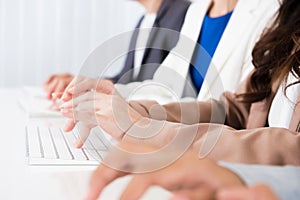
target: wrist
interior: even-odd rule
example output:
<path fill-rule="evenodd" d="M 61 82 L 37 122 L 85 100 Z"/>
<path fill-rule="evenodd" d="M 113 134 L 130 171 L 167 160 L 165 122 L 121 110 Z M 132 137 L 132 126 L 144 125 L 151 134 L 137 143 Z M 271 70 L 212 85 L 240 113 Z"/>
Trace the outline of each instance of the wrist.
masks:
<path fill-rule="evenodd" d="M 224 187 L 239 186 L 245 186 L 245 184 L 243 180 L 235 173 L 229 169 L 221 166 L 217 165 L 217 173 L 215 173 L 217 177 L 221 177 L 219 178 L 219 182 L 216 185 L 217 188 L 219 189 Z"/>

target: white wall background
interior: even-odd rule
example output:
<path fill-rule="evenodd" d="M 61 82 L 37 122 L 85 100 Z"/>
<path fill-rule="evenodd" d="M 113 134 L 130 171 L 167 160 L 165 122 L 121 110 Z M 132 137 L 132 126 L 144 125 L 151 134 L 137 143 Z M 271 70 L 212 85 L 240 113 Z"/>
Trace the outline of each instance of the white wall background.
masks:
<path fill-rule="evenodd" d="M 137 21 L 144 11 L 140 5 L 133 1 L 123 0 L 0 0 L 0 87 L 16 87 L 29 84 L 41 84 L 51 73 L 68 72 L 77 73 L 88 54 L 104 41 L 119 33 L 130 30 L 134 27 Z"/>

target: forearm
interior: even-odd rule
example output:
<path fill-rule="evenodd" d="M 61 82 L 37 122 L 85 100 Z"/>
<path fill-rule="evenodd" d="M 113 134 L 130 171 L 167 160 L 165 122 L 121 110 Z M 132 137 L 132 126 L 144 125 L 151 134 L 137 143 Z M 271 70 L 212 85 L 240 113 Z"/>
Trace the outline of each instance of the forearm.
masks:
<path fill-rule="evenodd" d="M 225 124 L 230 126 L 236 129 L 243 129 L 247 127 L 247 125 L 251 103 L 241 102 L 236 96 L 236 94 L 228 92 L 225 92 L 222 96 L 220 100 L 211 100 L 204 102 L 197 101 L 187 102 L 177 102 L 161 105 L 154 101 L 130 101 L 130 105 L 142 115 L 146 117 L 158 120 L 164 120 L 172 122 L 188 124 L 206 123 L 210 123 Z"/>
<path fill-rule="evenodd" d="M 130 101 L 131 108 L 132 107 L 144 117 L 147 117 L 153 119 L 160 120 L 164 120 L 172 122 L 187 124 L 208 123 L 218 123 L 223 124 L 225 120 L 225 110 L 223 104 L 218 101 L 213 100 L 205 102 L 176 102 L 168 104 L 161 105 L 154 101 Z"/>
<path fill-rule="evenodd" d="M 216 161 L 239 162 L 249 164 L 255 164 L 257 163 L 267 165 L 300 165 L 300 150 L 299 145 L 300 139 L 300 135 L 287 129 L 277 128 L 261 128 L 245 130 L 236 130 L 230 127 L 216 124 L 200 124 L 198 130 L 198 135 L 204 135 L 194 143 L 193 148 L 196 151 L 201 150 L 200 154 L 205 155 Z"/>

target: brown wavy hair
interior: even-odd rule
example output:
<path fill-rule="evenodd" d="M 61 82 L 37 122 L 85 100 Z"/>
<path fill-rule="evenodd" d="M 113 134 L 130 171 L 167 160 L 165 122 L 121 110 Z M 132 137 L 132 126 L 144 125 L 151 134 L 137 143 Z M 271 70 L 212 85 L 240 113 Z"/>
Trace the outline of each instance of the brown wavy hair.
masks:
<path fill-rule="evenodd" d="M 257 102 L 269 98 L 271 94 L 273 85 L 278 81 L 285 83 L 285 90 L 290 86 L 299 83 L 300 81 L 287 85 L 287 78 L 290 72 L 299 80 L 300 74 L 300 0 L 283 0 L 280 7 L 275 20 L 272 26 L 266 30 L 260 39 L 256 44 L 252 52 L 253 61 L 252 61 L 256 69 L 251 77 L 250 84 L 250 92 L 245 94 L 240 95 L 245 102 Z"/>

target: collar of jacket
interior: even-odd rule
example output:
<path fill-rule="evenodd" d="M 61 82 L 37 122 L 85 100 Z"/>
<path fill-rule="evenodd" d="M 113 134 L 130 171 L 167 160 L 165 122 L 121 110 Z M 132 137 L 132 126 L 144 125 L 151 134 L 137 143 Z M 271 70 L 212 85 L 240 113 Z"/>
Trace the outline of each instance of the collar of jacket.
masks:
<path fill-rule="evenodd" d="M 172 0 L 162 0 L 162 3 L 157 13 L 157 16 L 155 20 L 155 24 L 159 24 L 160 19 L 162 18 L 170 7 L 172 3 Z"/>

